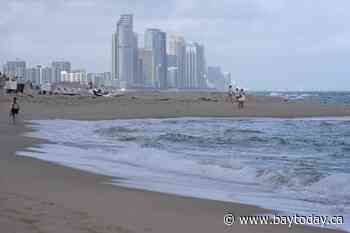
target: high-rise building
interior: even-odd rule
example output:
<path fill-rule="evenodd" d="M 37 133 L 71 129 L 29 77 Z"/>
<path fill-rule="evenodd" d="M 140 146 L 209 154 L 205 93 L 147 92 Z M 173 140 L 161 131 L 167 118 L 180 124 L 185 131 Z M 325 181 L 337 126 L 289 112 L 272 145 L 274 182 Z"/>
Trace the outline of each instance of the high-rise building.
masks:
<path fill-rule="evenodd" d="M 102 87 L 107 87 L 114 86 L 112 82 L 112 77 L 110 72 L 105 72 L 101 73 L 88 73 L 87 76 L 87 82 L 92 82 L 94 88 L 95 87 L 99 88 Z"/>
<path fill-rule="evenodd" d="M 185 88 L 186 86 L 185 78 L 186 76 L 185 70 L 186 60 L 186 44 L 185 40 L 182 36 L 171 34 L 170 34 L 167 39 L 167 54 L 172 57 L 170 57 L 171 61 L 168 61 L 169 65 L 173 60 L 174 58 L 176 63 L 168 66 L 174 66 L 178 67 L 177 71 L 178 73 L 176 76 L 175 85 L 176 87 L 181 88 Z"/>
<path fill-rule="evenodd" d="M 66 61 L 56 61 L 52 62 L 52 81 L 53 83 L 57 83 L 61 82 L 61 72 L 64 71 L 68 72 L 68 74 L 71 70 L 71 66 L 70 62 Z"/>
<path fill-rule="evenodd" d="M 116 32 L 112 34 L 112 73 L 112 79 L 115 80 L 116 83 L 118 79 L 118 36 Z"/>
<path fill-rule="evenodd" d="M 153 88 L 167 88 L 167 65 L 166 42 L 166 33 L 161 31 L 158 29 L 147 29 L 145 33 L 145 49 L 152 50 L 152 69 L 151 84 Z"/>
<path fill-rule="evenodd" d="M 177 67 L 177 56 L 175 55 L 169 55 L 168 53 L 167 58 L 167 63 L 168 67 Z"/>
<path fill-rule="evenodd" d="M 36 67 L 26 69 L 25 76 L 26 76 L 26 80 L 35 86 L 39 86 L 39 85 L 43 84 L 42 67 L 41 65 L 37 65 Z"/>
<path fill-rule="evenodd" d="M 186 70 L 185 87 L 188 88 L 206 88 L 207 72 L 205 58 L 204 50 L 204 46 L 200 45 L 197 43 L 186 44 L 186 61 L 185 72 Z"/>
<path fill-rule="evenodd" d="M 51 67 L 44 67 L 44 69 L 43 67 L 41 71 L 42 77 L 42 84 L 48 83 L 52 83 L 53 82 L 52 79 L 53 74 L 52 69 Z"/>
<path fill-rule="evenodd" d="M 135 86 L 140 87 L 141 83 L 142 83 L 140 74 L 141 75 L 140 71 L 141 65 L 139 60 L 138 51 L 138 37 L 137 33 L 134 33 L 133 42 L 133 60 L 132 64 L 133 68 L 133 78 L 130 86 Z"/>
<path fill-rule="evenodd" d="M 113 78 L 118 80 L 120 88 L 124 88 L 129 87 L 133 85 L 135 80 L 137 63 L 137 37 L 133 30 L 133 14 L 125 14 L 120 16 L 120 18 L 117 23 L 117 28 L 116 33 L 113 34 L 112 43 L 112 74 Z"/>
<path fill-rule="evenodd" d="M 27 80 L 25 76 L 26 74 L 26 63 L 27 62 L 18 60 L 16 61 L 9 61 L 4 65 L 3 70 L 3 71 L 5 75 L 19 78 L 16 80 L 20 82 L 24 82 Z"/>
<path fill-rule="evenodd" d="M 179 74 L 178 69 L 178 67 L 176 66 L 170 66 L 169 68 L 168 66 L 168 71 L 166 72 L 168 72 L 167 76 L 168 82 L 168 87 L 171 88 L 178 88 L 178 86 L 176 86 L 176 82 L 178 74 Z"/>
<path fill-rule="evenodd" d="M 34 69 L 35 69 L 35 84 L 37 85 L 41 85 L 42 83 L 42 67 L 41 65 L 37 65 Z"/>
<path fill-rule="evenodd" d="M 146 87 L 150 88 L 154 87 L 153 84 L 154 83 L 152 78 L 153 60 L 153 55 L 152 50 L 146 49 L 139 49 L 138 55 L 140 60 L 142 61 L 142 78 L 143 86 Z"/>
<path fill-rule="evenodd" d="M 26 81 L 32 83 L 34 86 L 36 82 L 36 73 L 35 68 L 27 68 L 25 71 L 25 73 Z"/>
<path fill-rule="evenodd" d="M 143 61 L 138 54 L 137 63 L 136 74 L 136 78 L 135 83 L 134 81 L 135 86 L 141 88 L 145 86 L 145 82 L 143 72 Z"/>
<path fill-rule="evenodd" d="M 103 77 L 104 81 L 103 85 L 106 86 L 115 86 L 115 82 L 113 81 L 116 81 L 112 79 L 111 72 L 103 72 Z"/>

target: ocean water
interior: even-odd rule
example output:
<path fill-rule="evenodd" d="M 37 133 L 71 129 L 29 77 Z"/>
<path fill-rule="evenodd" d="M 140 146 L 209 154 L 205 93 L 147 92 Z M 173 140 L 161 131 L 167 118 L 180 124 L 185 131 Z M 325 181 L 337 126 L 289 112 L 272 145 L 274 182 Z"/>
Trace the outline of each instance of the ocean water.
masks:
<path fill-rule="evenodd" d="M 93 172 L 124 178 L 113 181 L 119 185 L 196 197 L 252 204 L 292 214 L 311 214 L 344 216 L 346 225 L 340 226 L 350 231 L 350 145 L 350 118 L 318 118 L 302 119 L 234 118 L 180 118 L 176 119 L 148 119 L 97 121 L 48 120 L 44 121 L 33 121 L 34 132 L 29 135 L 46 139 L 52 142 L 39 147 L 17 152 L 21 156 L 29 156 Z"/>
<path fill-rule="evenodd" d="M 341 104 L 350 104 L 350 92 L 344 92 L 346 91 L 342 92 L 255 92 L 254 94 L 266 96 L 275 96 L 282 97 L 287 99 L 296 101 L 301 100 L 309 100 L 322 103 L 326 103 L 330 104 L 334 103 Z"/>

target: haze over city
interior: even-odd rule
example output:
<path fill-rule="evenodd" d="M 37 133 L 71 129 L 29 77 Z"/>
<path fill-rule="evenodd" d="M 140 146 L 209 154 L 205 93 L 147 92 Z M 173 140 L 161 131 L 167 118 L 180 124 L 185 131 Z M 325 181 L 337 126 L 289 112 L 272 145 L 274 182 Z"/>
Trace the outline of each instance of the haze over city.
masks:
<path fill-rule="evenodd" d="M 349 3 L 345 1 L 263 1 L 259 0 L 211 1 L 130 1 L 126 2 L 116 1 L 1 1 L 0 18 L 0 64 L 4 64 L 7 60 L 22 59 L 27 61 L 29 66 L 40 64 L 47 65 L 56 60 L 69 60 L 75 68 L 84 68 L 92 72 L 100 72 L 111 71 L 111 35 L 115 30 L 120 14 L 130 13 L 134 14 L 134 29 L 141 39 L 146 28 L 158 28 L 168 33 L 177 33 L 183 35 L 187 41 L 196 41 L 204 44 L 208 66 L 220 65 L 223 71 L 231 72 L 233 80 L 250 89 L 263 90 L 350 90 L 348 62 L 350 57 L 349 18 L 348 13 Z"/>

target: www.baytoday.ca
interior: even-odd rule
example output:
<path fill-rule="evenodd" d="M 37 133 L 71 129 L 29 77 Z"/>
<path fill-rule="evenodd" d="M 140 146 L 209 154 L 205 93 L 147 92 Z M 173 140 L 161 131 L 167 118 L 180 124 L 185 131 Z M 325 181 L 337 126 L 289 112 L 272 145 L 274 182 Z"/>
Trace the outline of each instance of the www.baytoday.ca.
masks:
<path fill-rule="evenodd" d="M 344 222 L 344 216 L 324 216 L 312 215 L 308 216 L 298 215 L 297 214 L 288 216 L 286 215 L 273 215 L 251 216 L 236 216 L 231 213 L 229 213 L 224 216 L 224 222 L 228 227 L 234 224 L 249 225 L 277 225 L 279 224 L 288 225 L 290 229 L 294 225 L 318 225 L 322 226 L 331 225 L 342 225 Z"/>

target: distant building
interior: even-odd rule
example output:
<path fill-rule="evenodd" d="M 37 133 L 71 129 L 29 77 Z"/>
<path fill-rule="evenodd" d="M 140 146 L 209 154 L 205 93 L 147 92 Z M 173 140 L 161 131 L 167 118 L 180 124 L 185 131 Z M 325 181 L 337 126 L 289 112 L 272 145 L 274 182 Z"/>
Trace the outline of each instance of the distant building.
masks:
<path fill-rule="evenodd" d="M 41 77 L 42 84 L 49 83 L 53 83 L 53 72 L 51 67 L 43 67 L 41 70 L 42 79 Z"/>
<path fill-rule="evenodd" d="M 167 63 L 168 67 L 177 67 L 177 56 L 175 55 L 169 55 L 168 53 L 167 58 Z"/>
<path fill-rule="evenodd" d="M 34 85 L 36 84 L 37 80 L 36 73 L 36 69 L 34 68 L 27 68 L 25 72 L 26 81 L 32 83 Z"/>
<path fill-rule="evenodd" d="M 118 61 L 119 63 L 118 54 L 118 35 L 116 32 L 112 34 L 112 73 L 112 79 L 117 81 L 118 79 Z"/>
<path fill-rule="evenodd" d="M 19 82 L 25 82 L 26 80 L 26 76 L 25 78 L 26 72 L 26 63 L 27 62 L 18 60 L 19 61 L 9 61 L 4 65 L 3 69 L 3 73 L 8 76 L 15 77 L 17 77 Z"/>
<path fill-rule="evenodd" d="M 153 54 L 152 50 L 146 49 L 139 49 L 138 55 L 140 60 L 142 61 L 142 68 L 139 69 L 142 70 L 142 78 L 143 86 L 146 87 L 150 88 L 154 87 L 154 83 L 152 78 L 153 64 Z"/>
<path fill-rule="evenodd" d="M 41 65 L 37 65 L 36 67 L 26 69 L 25 75 L 27 83 L 28 82 L 29 82 L 35 86 L 39 86 L 39 85 L 43 84 L 43 78 L 42 67 Z"/>
<path fill-rule="evenodd" d="M 167 66 L 168 64 L 167 73 L 167 80 L 168 88 L 176 88 L 180 87 L 178 84 L 178 75 L 179 77 L 178 71 L 179 69 L 177 65 L 177 56 L 175 55 L 169 55 L 168 53 L 167 58 Z"/>
<path fill-rule="evenodd" d="M 143 70 L 143 62 L 142 57 L 141 59 L 138 53 L 137 63 L 136 74 L 136 79 L 134 81 L 134 86 L 139 88 L 143 88 L 145 86 L 145 82 Z"/>
<path fill-rule="evenodd" d="M 224 72 L 223 74 L 225 85 L 225 86 L 232 85 L 233 83 L 232 76 L 231 78 L 231 73 L 229 72 Z"/>
<path fill-rule="evenodd" d="M 132 65 L 133 67 L 133 78 L 131 81 L 130 87 L 131 86 L 135 86 L 139 87 L 142 83 L 142 77 L 140 76 L 141 74 L 139 69 L 141 68 L 138 54 L 138 37 L 137 33 L 134 33 L 133 42 L 133 55 L 132 53 L 133 59 Z"/>
<path fill-rule="evenodd" d="M 178 71 L 178 67 L 176 66 L 171 66 L 173 67 L 168 67 L 168 71 L 166 72 L 168 72 L 167 76 L 168 80 L 168 87 L 171 88 L 178 88 L 176 81 L 177 80 L 177 76 L 179 75 Z"/>
<path fill-rule="evenodd" d="M 197 43 L 186 44 L 186 64 L 185 69 L 186 73 L 185 82 L 185 88 L 206 88 L 207 78 L 207 71 L 204 50 L 204 46 L 200 45 Z"/>
<path fill-rule="evenodd" d="M 112 75 L 113 79 L 117 79 L 121 88 L 133 86 L 136 74 L 137 66 L 137 37 L 133 30 L 133 14 L 122 14 L 120 18 L 117 23 L 117 29 L 112 38 Z"/>
<path fill-rule="evenodd" d="M 61 76 L 60 80 L 63 82 L 78 83 L 82 85 L 86 85 L 88 84 L 87 75 L 85 71 L 83 70 L 75 70 L 70 72 L 64 71 L 61 72 Z"/>
<path fill-rule="evenodd" d="M 102 73 L 88 73 L 87 76 L 87 82 L 92 82 L 94 87 L 98 88 L 102 87 L 106 87 L 113 86 L 111 74 L 110 72 L 106 72 Z"/>
<path fill-rule="evenodd" d="M 103 72 L 104 82 L 104 86 L 116 86 L 115 84 L 115 80 L 112 79 L 111 72 Z"/>
<path fill-rule="evenodd" d="M 228 88 L 224 86 L 226 85 L 225 84 L 223 74 L 221 70 L 220 66 L 209 66 L 208 69 L 208 80 L 210 84 L 210 86 L 217 89 L 220 89 L 223 90 Z"/>
<path fill-rule="evenodd" d="M 167 88 L 167 65 L 166 42 L 166 33 L 161 31 L 158 29 L 147 29 L 145 33 L 145 49 L 152 50 L 152 74 L 151 78 L 150 83 L 153 88 Z"/>
<path fill-rule="evenodd" d="M 186 44 L 185 40 L 182 36 L 171 34 L 167 37 L 167 53 L 169 57 L 170 61 L 168 59 L 168 66 L 174 66 L 178 67 L 178 73 L 175 82 L 176 87 L 181 88 L 185 88 L 186 86 L 186 75 L 185 71 L 186 61 Z M 175 64 L 174 63 L 174 59 L 176 59 Z"/>
<path fill-rule="evenodd" d="M 220 67 L 221 66 L 212 66 L 208 67 L 208 78 L 209 86 L 220 90 L 226 90 L 232 83 L 231 73 L 227 72 L 223 73 Z"/>
<path fill-rule="evenodd" d="M 66 61 L 56 61 L 52 62 L 52 82 L 54 83 L 58 83 L 62 81 L 61 78 L 61 72 L 64 71 L 68 73 L 71 72 L 71 66 L 70 62 Z"/>

